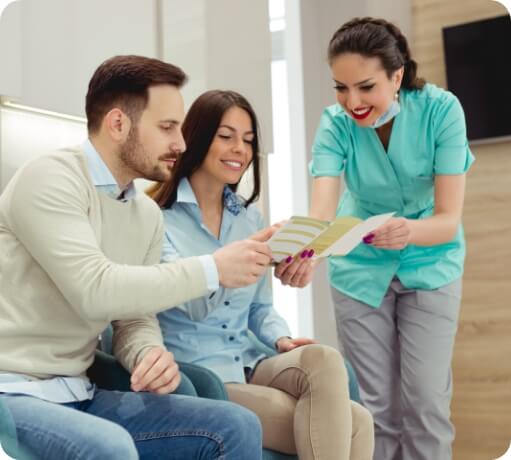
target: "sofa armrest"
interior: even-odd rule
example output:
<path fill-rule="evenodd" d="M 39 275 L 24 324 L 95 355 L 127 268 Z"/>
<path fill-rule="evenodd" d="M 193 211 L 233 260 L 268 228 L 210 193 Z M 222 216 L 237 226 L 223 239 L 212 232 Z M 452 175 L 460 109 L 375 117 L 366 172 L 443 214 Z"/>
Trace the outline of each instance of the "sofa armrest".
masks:
<path fill-rule="evenodd" d="M 223 383 L 219 376 L 211 370 L 201 366 L 188 363 L 182 363 L 178 363 L 182 373 L 188 377 L 195 388 L 198 396 L 211 399 L 222 400 L 228 400 L 227 392 Z"/>
<path fill-rule="evenodd" d="M 87 374 L 91 381 L 96 384 L 99 388 L 114 391 L 131 391 L 130 374 L 114 357 L 100 350 L 96 350 L 95 355 L 95 359 L 93 365 L 88 369 Z M 181 371 L 181 383 L 173 393 L 192 396 L 197 396 L 194 386 L 188 377 Z"/>

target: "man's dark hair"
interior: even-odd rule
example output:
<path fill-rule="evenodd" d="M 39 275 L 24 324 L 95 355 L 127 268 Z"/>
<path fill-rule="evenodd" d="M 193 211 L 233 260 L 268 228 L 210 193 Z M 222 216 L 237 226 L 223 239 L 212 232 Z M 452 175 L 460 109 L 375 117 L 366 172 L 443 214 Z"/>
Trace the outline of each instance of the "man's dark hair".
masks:
<path fill-rule="evenodd" d="M 148 88 L 157 85 L 171 85 L 181 89 L 187 79 L 186 74 L 178 67 L 160 60 L 146 57 L 131 55 L 112 57 L 101 64 L 94 73 L 90 81 L 86 98 L 86 111 L 89 133 L 93 133 L 98 131 L 104 116 L 114 107 L 118 107 L 129 116 L 132 123 L 136 124 L 141 114 L 148 102 Z"/>

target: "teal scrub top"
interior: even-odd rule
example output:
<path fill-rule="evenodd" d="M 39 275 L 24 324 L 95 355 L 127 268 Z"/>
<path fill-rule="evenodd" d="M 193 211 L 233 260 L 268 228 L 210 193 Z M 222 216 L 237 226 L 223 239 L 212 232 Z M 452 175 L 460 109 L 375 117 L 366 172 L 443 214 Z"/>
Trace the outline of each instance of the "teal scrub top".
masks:
<path fill-rule="evenodd" d="M 422 219 L 432 215 L 434 210 L 434 175 L 456 175 L 465 173 L 475 159 L 468 147 L 464 114 L 458 99 L 451 93 L 427 83 L 422 90 L 400 90 L 401 112 L 395 117 L 387 152 L 386 152 L 374 128 L 361 127 L 337 104 L 326 108 L 322 114 L 313 145 L 310 169 L 312 176 L 340 176 L 344 171 L 345 189 L 337 209 L 337 216 L 351 215 L 364 219 L 377 214 L 391 212 L 408 219 Z M 454 239 L 444 244 L 426 247 L 409 245 L 402 250 L 388 250 L 360 244 L 347 256 L 329 258 L 329 276 L 332 286 L 344 294 L 373 307 L 379 307 L 393 277 L 397 276 L 406 288 L 433 290 L 462 277 L 465 252 L 463 229 L 461 224 Z"/>

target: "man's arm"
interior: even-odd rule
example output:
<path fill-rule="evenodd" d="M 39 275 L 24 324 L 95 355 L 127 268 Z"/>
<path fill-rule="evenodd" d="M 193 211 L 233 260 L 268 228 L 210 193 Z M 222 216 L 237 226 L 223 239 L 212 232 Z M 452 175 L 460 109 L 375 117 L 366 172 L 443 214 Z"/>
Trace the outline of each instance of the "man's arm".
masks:
<path fill-rule="evenodd" d="M 143 316 L 137 319 L 129 320 L 118 320 L 112 322 L 113 330 L 113 354 L 126 369 L 132 372 L 137 364 L 150 349 L 154 347 L 164 347 L 160 326 L 155 316 L 151 314 Z M 145 258 L 144 264 L 148 265 L 157 264 L 160 260 L 160 255 L 164 232 L 162 219 L 160 214 L 158 225 L 150 247 Z"/>
<path fill-rule="evenodd" d="M 39 159 L 26 166 L 9 189 L 8 196 L 4 197 L 6 206 L 6 218 L 11 229 L 26 249 L 49 276 L 69 303 L 82 317 L 95 320 L 129 319 L 156 312 L 207 293 L 206 279 L 200 261 L 196 258 L 183 259 L 171 264 L 161 264 L 150 266 L 133 266 L 117 264 L 108 259 L 99 246 L 88 216 L 90 201 L 88 197 L 87 181 L 56 157 L 49 156 Z"/>
<path fill-rule="evenodd" d="M 8 225 L 27 250 L 48 275 L 72 307 L 84 318 L 94 320 L 104 319 L 108 320 L 137 318 L 144 314 L 159 312 L 167 308 L 207 294 L 208 290 L 206 276 L 199 257 L 184 258 L 172 263 L 157 264 L 152 266 L 133 266 L 114 263 L 106 257 L 99 246 L 88 216 L 90 203 L 87 180 L 58 157 L 48 156 L 31 162 L 16 176 L 2 197 Z M 242 287 L 256 282 L 271 261 L 271 251 L 265 241 L 270 235 L 263 234 L 258 236 L 259 240 L 247 240 L 235 242 L 220 249 L 213 254 L 220 284 L 226 287 Z"/>

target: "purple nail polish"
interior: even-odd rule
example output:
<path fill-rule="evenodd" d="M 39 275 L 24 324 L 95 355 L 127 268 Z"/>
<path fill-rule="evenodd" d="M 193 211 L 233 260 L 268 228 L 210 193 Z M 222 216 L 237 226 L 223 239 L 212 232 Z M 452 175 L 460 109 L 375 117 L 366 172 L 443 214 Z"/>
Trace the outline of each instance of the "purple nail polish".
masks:
<path fill-rule="evenodd" d="M 308 253 L 308 257 L 311 258 L 314 254 L 315 253 L 314 249 L 311 249 Z"/>
<path fill-rule="evenodd" d="M 286 263 L 291 263 L 292 259 L 293 260 L 292 256 L 288 256 L 285 260 Z"/>
<path fill-rule="evenodd" d="M 304 250 L 301 254 L 301 258 L 303 259 L 303 258 L 307 257 L 308 253 L 308 250 Z"/>
<path fill-rule="evenodd" d="M 374 234 L 370 234 L 368 235 L 363 238 L 363 242 L 366 244 L 371 244 L 371 242 L 372 242 L 374 238 Z"/>

